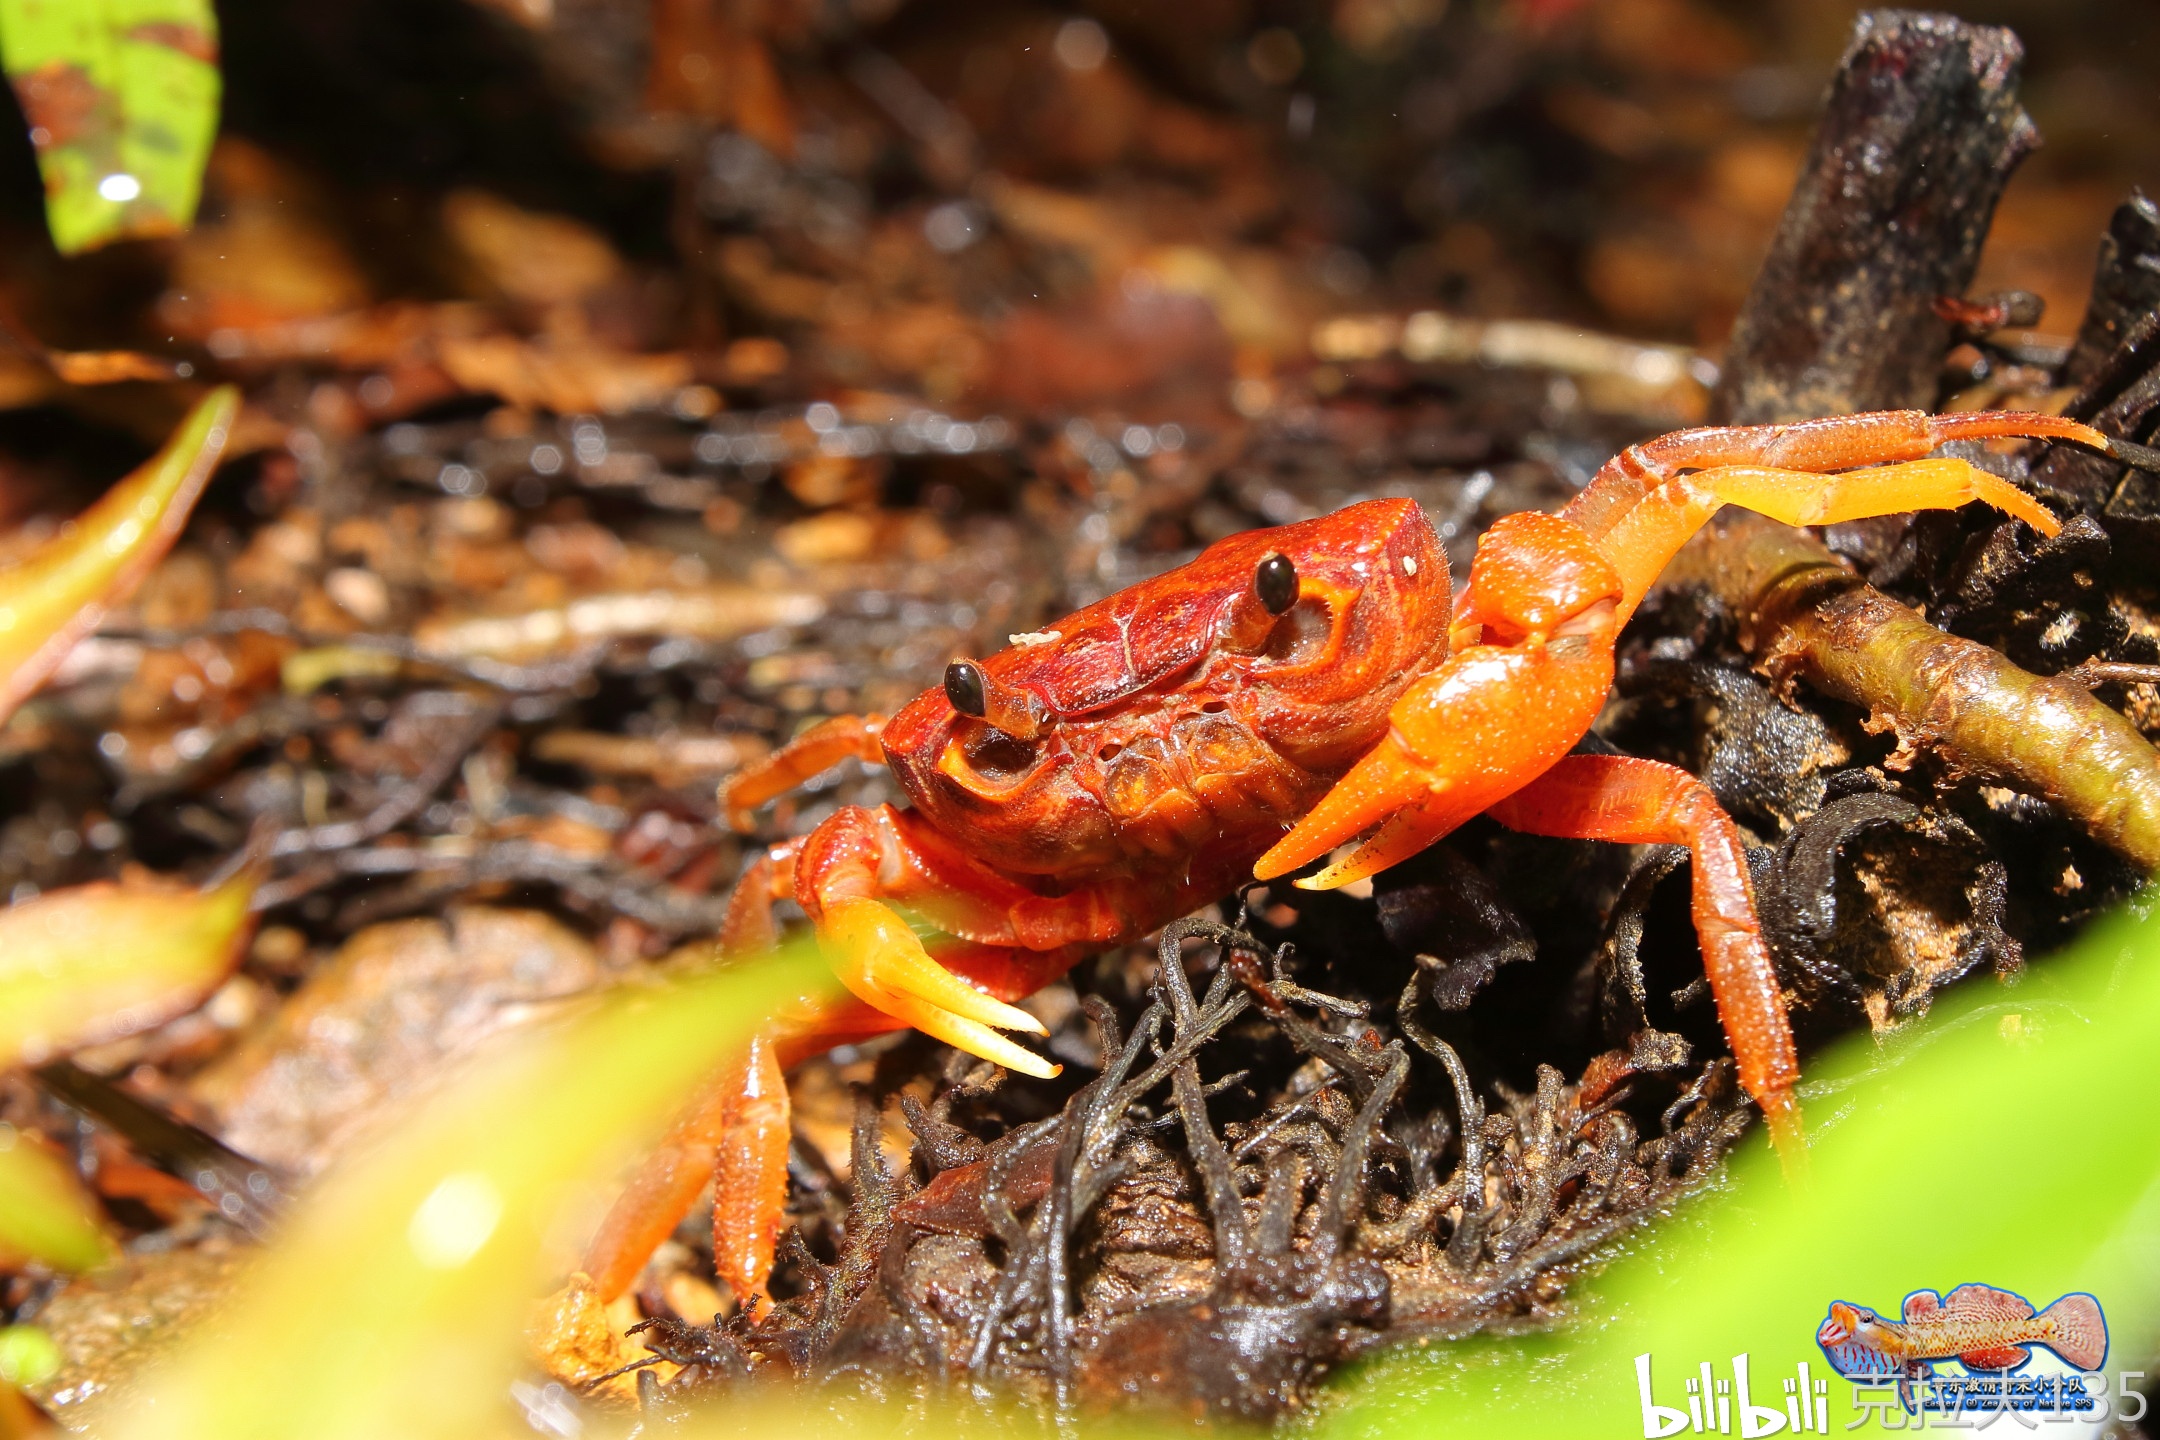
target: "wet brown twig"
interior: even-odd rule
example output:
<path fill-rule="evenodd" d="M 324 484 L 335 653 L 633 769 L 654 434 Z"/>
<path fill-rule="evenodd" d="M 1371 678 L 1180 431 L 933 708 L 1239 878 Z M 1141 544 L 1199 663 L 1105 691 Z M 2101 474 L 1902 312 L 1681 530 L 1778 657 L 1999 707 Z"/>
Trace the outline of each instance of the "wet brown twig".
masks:
<path fill-rule="evenodd" d="M 503 712 L 495 703 L 466 703 L 420 771 L 358 819 L 322 824 L 280 835 L 272 845 L 271 854 L 277 858 L 350 849 L 387 834 L 417 813 L 455 772 L 471 749 L 492 730 Z"/>
<path fill-rule="evenodd" d="M 1751 423 L 1932 404 L 1935 372 L 1950 337 L 1950 322 L 1934 310 L 1939 296 L 1961 296 L 1972 279 L 1995 206 L 2012 169 L 2039 137 L 2016 97 L 2024 47 L 2010 31 L 1914 11 L 1878 10 L 1860 15 L 1798 184 L 1735 329 L 1712 410 L 1721 421 Z"/>
<path fill-rule="evenodd" d="M 311 648 L 335 647 L 384 655 L 421 670 L 457 676 L 508 693 L 547 695 L 570 689 L 590 675 L 608 653 L 606 644 L 585 645 L 567 657 L 520 665 L 483 655 L 460 655 L 425 648 L 405 636 L 367 632 L 336 634 L 313 631 L 299 625 L 282 612 L 262 606 L 217 612 L 195 627 L 177 628 L 106 626 L 98 632 L 101 638 L 134 641 L 152 649 L 179 649 L 195 639 L 258 632 Z"/>
<path fill-rule="evenodd" d="M 2062 377 L 2065 384 L 2083 387 L 2096 377 L 2110 357 L 2144 318 L 2160 308 L 2160 208 L 2141 191 L 2133 191 L 2115 211 L 2100 245 L 2088 308 Z"/>
<path fill-rule="evenodd" d="M 1898 768 L 1926 747 L 1958 771 L 2003 783 L 2056 804 L 2106 843 L 2148 871 L 2160 866 L 2160 757 L 2136 727 L 2074 679 L 2038 676 L 2022 669 L 1991 647 L 1945 633 L 1860 579 L 1817 541 L 1792 529 L 1747 514 L 1720 522 L 1711 543 L 1686 551 L 1667 573 L 1666 584 L 1704 583 L 1741 622 L 1742 643 L 1777 681 L 1803 679 L 1824 694 L 1867 709 L 1870 730 L 1895 730 L 1901 748 L 1889 763 Z"/>
<path fill-rule="evenodd" d="M 193 1186 L 223 1217 L 257 1239 L 268 1233 L 290 1198 L 286 1181 L 276 1170 L 235 1151 L 214 1136 L 63 1058 L 46 1063 L 34 1072 L 42 1087 L 73 1109 L 109 1127 L 153 1164 Z"/>
<path fill-rule="evenodd" d="M 349 923 L 420 909 L 475 886 L 503 883 L 543 883 L 609 912 L 623 914 L 666 935 L 715 934 L 725 914 L 725 897 L 687 893 L 663 882 L 629 872 L 616 862 L 519 839 L 490 843 L 470 853 L 442 853 L 402 846 L 356 848 L 329 854 L 291 876 L 264 884 L 251 902 L 258 912 L 290 904 L 344 877 L 427 876 L 425 889 L 369 899 L 365 913 L 346 917 Z"/>

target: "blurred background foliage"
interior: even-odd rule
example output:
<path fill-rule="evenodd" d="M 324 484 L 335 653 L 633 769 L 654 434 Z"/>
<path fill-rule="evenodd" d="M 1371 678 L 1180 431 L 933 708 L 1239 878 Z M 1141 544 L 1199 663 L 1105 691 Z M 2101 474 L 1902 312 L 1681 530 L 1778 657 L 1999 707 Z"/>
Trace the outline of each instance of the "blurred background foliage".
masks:
<path fill-rule="evenodd" d="M 698 271 L 728 268 L 710 239 L 686 231 L 674 199 L 689 185 L 710 204 L 760 204 L 746 151 L 707 148 L 716 128 L 826 179 L 807 196 L 835 244 L 859 247 L 870 207 L 924 222 L 942 199 L 1005 211 L 982 187 L 988 176 L 1077 190 L 1155 239 L 1278 243 L 1296 264 L 1274 282 L 1320 306 L 1405 300 L 1486 315 L 1544 315 L 1714 346 L 1724 335 L 1784 202 L 1823 85 L 1860 6 L 1823 0 L 1208 0 L 1171 10 L 1107 0 L 1066 10 L 1028 5 L 570 0 L 359 0 L 316 6 L 233 0 L 210 26 L 207 10 L 20 2 L 0 19 L 25 48 L 52 27 L 86 51 L 187 31 L 176 65 L 216 48 L 227 84 L 205 228 L 174 246 L 124 246 L 91 264 L 55 270 L 37 259 L 48 196 L 60 249 L 77 250 L 105 175 L 22 146 L 0 157 L 0 249 L 21 253 L 1 294 L 50 342 L 111 345 L 352 308 L 371 299 L 467 293 L 475 280 L 448 197 L 475 188 L 592 226 L 629 265 L 608 284 L 646 291 L 647 340 L 708 339 L 743 318 Z M 2081 305 L 2094 237 L 2130 182 L 2160 173 L 2158 103 L 2136 59 L 2160 46 L 2153 9 L 2133 0 L 1975 0 L 1958 14 L 2016 28 L 2030 51 L 2025 98 L 2047 141 L 2013 181 L 1979 286 L 2037 291 L 2062 323 Z M 173 140 L 158 147 L 177 177 L 200 160 L 217 89 L 132 80 Z M 99 212 L 107 240 L 150 213 L 186 218 L 190 191 L 144 166 L 145 198 Z M 49 64 L 42 42 L 20 64 Z"/>

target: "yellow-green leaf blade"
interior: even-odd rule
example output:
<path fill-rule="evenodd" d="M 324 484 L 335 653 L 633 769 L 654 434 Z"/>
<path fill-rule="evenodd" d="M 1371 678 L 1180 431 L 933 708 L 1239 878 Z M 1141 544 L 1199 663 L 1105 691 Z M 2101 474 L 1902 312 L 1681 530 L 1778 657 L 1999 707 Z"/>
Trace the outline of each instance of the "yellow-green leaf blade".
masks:
<path fill-rule="evenodd" d="M 54 891 L 0 911 L 0 1065 L 39 1060 L 78 1046 L 98 1043 L 152 1026 L 194 1007 L 225 979 L 238 959 L 247 927 L 255 876 L 245 873 L 208 892 L 165 881 L 98 882 Z"/>
<path fill-rule="evenodd" d="M 143 1386 L 125 1413 L 97 1417 L 98 1433 L 112 1437 L 287 1437 L 346 1440 L 393 1435 L 418 1440 L 496 1434 L 511 1416 L 504 1397 L 520 1363 L 522 1325 L 548 1277 L 535 1272 L 548 1238 L 564 1243 L 565 1199 L 605 1176 L 635 1147 L 652 1139 L 703 1078 L 768 1015 L 831 977 L 813 957 L 799 952 L 610 1002 L 555 1030 L 525 1036 L 432 1097 L 378 1143 L 323 1178 L 228 1307 Z M 597 1214 L 573 1224 L 575 1247 Z"/>
<path fill-rule="evenodd" d="M 98 1221 L 94 1204 L 64 1164 L 9 1126 L 0 1123 L 0 1258 L 34 1260 L 56 1269 L 72 1271 L 92 1269 L 112 1257 L 112 1248 Z"/>
<path fill-rule="evenodd" d="M 0 572 L 0 722 L 45 680 L 76 641 L 99 623 L 107 606 L 130 590 L 171 547 L 221 456 L 238 407 L 238 391 L 226 385 L 211 392 L 188 415 L 161 451 L 106 493 L 68 529 L 14 567 Z"/>
<path fill-rule="evenodd" d="M 1656 1404 L 1685 1407 L 1684 1380 L 1706 1361 L 1729 1382 L 1731 1356 L 1748 1354 L 1759 1404 L 1777 1405 L 1802 1360 L 1820 1377 L 1827 1368 L 1813 1335 L 1835 1299 L 1895 1315 L 1908 1292 L 1977 1282 L 2020 1293 L 2039 1307 L 2075 1290 L 2097 1296 L 2111 1332 L 2110 1369 L 2139 1370 L 2160 1343 L 2160 1112 L 2148 1102 L 2160 1081 L 2160 916 L 2102 922 L 2070 954 L 2040 963 L 2013 988 L 1980 983 L 1950 997 L 1887 1054 L 1864 1035 L 1810 1065 L 1816 1083 L 1837 1088 L 1814 1107 L 1808 1183 L 1788 1186 L 1755 1136 L 1734 1161 L 1735 1185 L 1644 1235 L 1630 1257 L 1582 1289 L 1578 1319 L 1543 1335 L 1479 1339 L 1398 1353 L 1341 1386 L 1316 1429 L 1329 1436 L 1487 1434 L 1572 1436 L 1645 1433 L 1634 1357 L 1649 1354 Z M 1855 1415 L 1851 1382 L 1831 1377 L 1832 1433 Z"/>
<path fill-rule="evenodd" d="M 0 0 L 0 55 L 27 119 L 45 188 L 48 226 L 59 251 L 72 254 L 113 240 L 175 233 L 192 223 L 218 115 L 220 95 L 215 14 L 208 0 Z"/>

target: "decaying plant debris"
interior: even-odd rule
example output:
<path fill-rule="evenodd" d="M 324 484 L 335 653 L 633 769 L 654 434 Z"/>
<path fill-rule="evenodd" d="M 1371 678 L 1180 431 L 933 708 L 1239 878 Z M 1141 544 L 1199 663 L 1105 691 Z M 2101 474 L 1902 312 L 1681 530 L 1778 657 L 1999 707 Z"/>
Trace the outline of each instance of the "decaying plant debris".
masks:
<path fill-rule="evenodd" d="M 854 1132 L 855 1194 L 834 1266 L 795 1250 L 806 1293 L 764 1317 L 697 1327 L 660 1319 L 647 1346 L 682 1370 L 642 1394 L 661 1409 L 744 1377 L 758 1361 L 879 1386 L 995 1380 L 1051 1390 L 1060 1404 L 1172 1400 L 1197 1412 L 1264 1420 L 1296 1406 L 1317 1377 L 1386 1338 L 1443 1337 L 1549 1314 L 1567 1267 L 1701 1183 L 1746 1122 L 1728 1064 L 1713 1061 L 1668 1105 L 1648 1138 L 1614 1104 L 1637 1069 L 1673 1069 L 1670 1055 L 1607 1052 L 1572 1086 L 1551 1066 L 1490 1114 L 1456 1051 L 1415 1019 L 1429 983 L 1422 967 L 1403 988 L 1392 1039 L 1369 1020 L 1369 1007 L 1305 988 L 1285 973 L 1289 952 L 1212 921 L 1183 920 L 1164 931 L 1155 982 L 1128 1038 L 1110 1004 L 1092 997 L 1081 1006 L 1101 1046 L 1096 1076 L 1050 1117 L 1012 1128 L 987 1145 L 955 1119 L 981 1120 L 990 1096 L 961 1083 L 928 1108 L 907 1103 L 915 1166 L 929 1181 L 887 1174 L 867 1107 Z M 1291 1078 L 1243 1121 L 1217 1121 L 1209 1102 L 1271 1069 Z M 1428 1055 L 1454 1097 L 1453 1116 L 1412 1099 L 1411 1046 Z M 1208 989 L 1195 997 L 1180 944 L 1194 938 L 1218 947 Z M 1233 1050 L 1249 1063 L 1237 1073 L 1203 1080 L 1198 1055 Z M 1444 1243 L 1435 1218 L 1460 1216 Z"/>
<path fill-rule="evenodd" d="M 1424 503 L 1458 570 L 1498 514 L 1557 505 L 1620 444 L 1694 418 L 1775 419 L 1818 405 L 2046 403 L 2141 442 L 2160 424 L 2155 210 L 2138 196 L 2115 216 L 2074 343 L 2034 333 L 2031 297 L 1965 297 L 2005 175 L 2030 142 L 2008 33 L 1892 13 L 1871 18 L 1848 62 L 1722 377 L 1688 349 L 1358 304 L 1258 241 L 1279 155 L 1256 122 L 1222 120 L 1115 57 L 982 85 L 897 29 L 910 69 L 866 44 L 820 70 L 802 48 L 857 36 L 687 34 L 666 42 L 759 83 L 711 93 L 677 66 L 673 103 L 711 129 L 636 128 L 620 95 L 595 81 L 593 130 L 673 159 L 691 268 L 670 278 L 628 264 L 591 234 L 461 190 L 444 224 L 487 302 L 371 298 L 357 267 L 317 266 L 312 299 L 284 310 L 200 252 L 164 318 L 250 386 L 259 455 L 147 585 L 1 733 L 0 887 L 20 897 L 142 865 L 195 872 L 252 842 L 268 866 L 247 964 L 194 1016 L 0 1081 L 0 1121 L 65 1141 L 130 1244 L 124 1268 L 91 1282 L 9 1273 L 0 1306 L 60 1338 L 67 1362 L 34 1393 L 63 1416 L 140 1365 L 132 1316 L 213 1304 L 233 1253 L 338 1153 L 468 1055 L 577 996 L 700 965 L 747 846 L 714 814 L 713 782 L 827 713 L 894 709 L 959 653 L 979 653 L 1230 533 L 1393 492 Z M 1377 1346 L 1550 1322 L 1607 1243 L 1710 1186 L 1748 1124 L 1685 920 L 1685 853 L 1549 841 L 1476 822 L 1356 896 L 1258 887 L 1037 997 L 1061 1080 L 1011 1081 L 913 1036 L 834 1054 L 799 1075 L 793 1221 L 772 1313 L 730 1316 L 710 1283 L 710 1226 L 694 1215 L 648 1269 L 582 1402 L 670 1413 L 778 1376 L 881 1392 L 1006 1390 L 1080 1409 L 1138 1402 L 1266 1421 L 1302 1406 L 1328 1371 Z M 1823 544 L 1738 524 L 1713 534 L 1628 630 L 1615 698 L 1591 741 L 1694 769 L 1748 830 L 1759 906 L 1805 1043 L 1906 1023 L 1946 984 L 2007 981 L 2134 888 L 2156 859 L 2148 796 L 2160 723 L 2154 479 L 2060 450 L 1973 457 L 2031 486 L 2071 522 L 2045 544 L 1984 508 L 1831 528 Z M 233 147 L 217 244 L 321 242 L 273 160 Z M 1963 645 L 1983 700 L 2009 708 L 1983 737 L 1902 715 L 1896 689 L 1927 688 L 1911 645 Z M 2111 728 L 2114 796 L 2095 796 L 2089 757 L 1998 745 L 2036 694 Z M 1527 30 L 1479 43 L 1494 95 L 1418 122 L 1465 143 L 1536 66 Z M 798 834 L 839 805 L 894 798 L 887 778 L 851 767 L 775 808 L 768 831 Z M 1534 295 L 1511 257 L 1433 283 L 1463 299 Z M 547 63 L 607 68 L 574 43 L 611 22 L 568 4 Z M 985 22 L 1053 51 L 1102 39 L 1018 12 Z M 1114 161 L 1147 182 L 1078 199 L 1057 186 Z M 1768 596 L 1801 548 L 1835 583 Z M 1057 116 L 1090 104 L 1119 119 L 1083 145 Z M 1871 189 L 1835 183 L 1861 146 L 1888 157 Z M 1151 65 L 1195 74 L 1200 51 L 1167 36 Z M 904 201 L 873 205 L 880 165 L 916 177 Z M 1894 621 L 1909 648 L 1844 676 Z M 1928 184 L 1927 226 L 1883 227 Z M 1585 128 L 1579 85 L 1547 109 Z"/>

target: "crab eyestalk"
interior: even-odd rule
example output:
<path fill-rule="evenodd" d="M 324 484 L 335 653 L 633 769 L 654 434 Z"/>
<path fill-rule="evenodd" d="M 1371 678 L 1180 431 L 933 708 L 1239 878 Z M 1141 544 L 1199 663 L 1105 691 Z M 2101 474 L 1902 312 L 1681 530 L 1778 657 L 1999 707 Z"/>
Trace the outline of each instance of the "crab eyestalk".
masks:
<path fill-rule="evenodd" d="M 1300 580 L 1293 563 L 1281 552 L 1270 552 L 1256 564 L 1252 585 L 1238 599 L 1225 629 L 1224 643 L 1228 648 L 1243 653 L 1256 653 L 1265 647 L 1277 621 L 1295 605 L 1300 595 Z"/>
<path fill-rule="evenodd" d="M 959 659 L 949 665 L 944 676 L 944 690 L 949 701 L 957 712 L 982 720 L 1001 732 L 1021 741 L 1033 741 L 1049 731 L 1051 721 L 1046 705 L 1032 693 L 998 681 L 973 660 Z"/>

